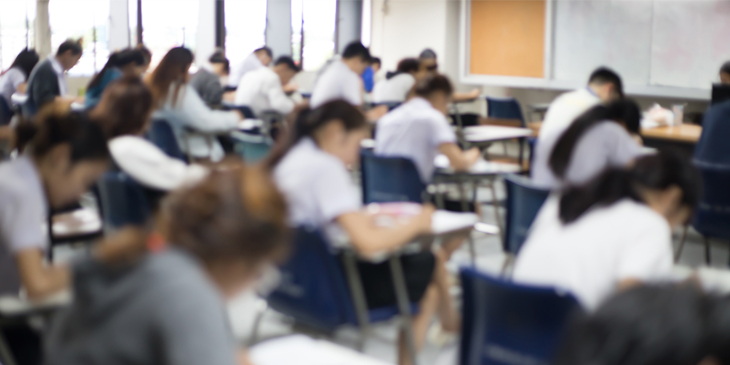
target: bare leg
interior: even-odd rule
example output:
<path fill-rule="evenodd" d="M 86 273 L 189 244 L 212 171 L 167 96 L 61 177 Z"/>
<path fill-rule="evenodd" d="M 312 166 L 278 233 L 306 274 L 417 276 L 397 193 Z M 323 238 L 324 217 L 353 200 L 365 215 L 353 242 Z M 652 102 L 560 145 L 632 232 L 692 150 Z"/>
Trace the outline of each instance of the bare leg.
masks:
<path fill-rule="evenodd" d="M 434 283 L 438 291 L 439 306 L 438 313 L 442 328 L 446 331 L 451 332 L 456 332 L 460 330 L 461 325 L 459 316 L 454 306 L 449 292 L 450 286 L 448 272 L 445 267 L 446 255 L 441 249 L 435 253 L 436 261 L 434 276 Z"/>
<path fill-rule="evenodd" d="M 420 350 L 423 346 L 430 323 L 439 306 L 438 290 L 432 282 L 429 286 L 419 304 L 420 311 L 413 319 L 412 323 L 416 350 Z M 403 365 L 409 365 L 413 363 L 409 358 L 405 338 L 405 333 L 401 330 L 399 335 L 398 358 L 398 364 Z"/>

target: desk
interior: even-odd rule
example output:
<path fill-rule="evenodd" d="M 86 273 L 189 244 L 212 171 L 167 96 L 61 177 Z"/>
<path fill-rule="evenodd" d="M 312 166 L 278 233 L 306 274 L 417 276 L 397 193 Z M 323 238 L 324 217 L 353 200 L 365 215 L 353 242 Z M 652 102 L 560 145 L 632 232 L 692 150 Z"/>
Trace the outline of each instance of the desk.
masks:
<path fill-rule="evenodd" d="M 684 143 L 695 144 L 698 142 L 702 132 L 702 127 L 697 125 L 689 124 L 684 124 L 677 126 L 669 126 L 646 129 L 642 129 L 641 134 L 645 139 L 651 139 L 664 140 L 679 143 Z"/>
<path fill-rule="evenodd" d="M 72 212 L 52 216 L 52 236 L 55 241 L 65 241 L 77 239 L 82 240 L 92 238 L 102 233 L 102 221 L 95 209 L 83 208 Z"/>
<path fill-rule="evenodd" d="M 252 363 L 259 365 L 288 365 L 292 364 L 303 365 L 389 365 L 389 363 L 367 356 L 345 347 L 323 340 L 316 340 L 303 335 L 292 335 L 284 337 L 268 340 L 249 348 L 250 359 Z"/>
<path fill-rule="evenodd" d="M 524 157 L 523 153 L 525 139 L 533 136 L 533 131 L 528 128 L 520 128 L 500 126 L 484 125 L 478 126 L 463 128 L 463 139 L 469 144 L 484 145 L 488 145 L 494 142 L 516 139 L 519 139 L 520 143 L 520 147 L 518 161 L 518 166 L 523 166 Z"/>

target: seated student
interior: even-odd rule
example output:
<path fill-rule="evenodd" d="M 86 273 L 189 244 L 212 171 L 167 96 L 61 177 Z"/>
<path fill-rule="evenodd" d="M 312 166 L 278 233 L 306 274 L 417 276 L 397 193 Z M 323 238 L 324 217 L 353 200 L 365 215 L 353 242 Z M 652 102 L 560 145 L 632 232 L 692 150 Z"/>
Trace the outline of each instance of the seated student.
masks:
<path fill-rule="evenodd" d="M 233 69 L 229 76 L 228 81 L 227 89 L 232 90 L 236 90 L 241 80 L 247 73 L 264 67 L 268 67 L 273 60 L 273 51 L 268 47 L 262 47 L 257 49 L 243 60 L 238 66 Z"/>
<path fill-rule="evenodd" d="M 26 82 L 33 69 L 39 60 L 39 56 L 34 49 L 23 49 L 16 57 L 11 66 L 0 75 L 0 96 L 4 98 L 9 105 L 11 102 L 11 96 L 15 93 L 24 94 L 26 91 Z"/>
<path fill-rule="evenodd" d="M 686 160 L 677 155 L 660 153 L 638 159 L 628 170 L 618 169 L 609 170 L 585 186 L 570 189 L 560 196 L 551 196 L 540 210 L 522 250 L 517 257 L 513 277 L 516 282 L 557 287 L 572 292 L 586 309 L 594 310 L 610 295 L 617 290 L 636 283 L 665 280 L 669 278 L 673 263 L 671 231 L 674 227 L 687 221 L 699 198 L 700 181 L 697 170 Z"/>
<path fill-rule="evenodd" d="M 730 61 L 723 63 L 719 73 L 720 77 L 720 80 L 722 84 L 730 84 Z"/>
<path fill-rule="evenodd" d="M 190 84 L 196 91 L 204 102 L 211 106 L 218 106 L 222 104 L 225 91 L 221 83 L 221 78 L 229 74 L 230 69 L 229 62 L 222 52 L 215 52 L 208 60 L 208 64 L 203 65 L 190 79 Z"/>
<path fill-rule="evenodd" d="M 371 58 L 370 67 L 372 68 L 373 72 L 373 82 L 376 83 L 382 79 L 382 76 L 380 75 L 380 71 L 382 68 L 382 62 L 380 58 L 378 57 L 373 57 Z"/>
<path fill-rule="evenodd" d="M 534 178 L 536 184 L 556 189 L 568 186 L 578 186 L 586 183 L 602 173 L 605 169 L 625 167 L 637 157 L 646 153 L 636 139 L 639 133 L 641 115 L 638 105 L 632 100 L 623 99 L 614 101 L 606 105 L 595 106 L 577 118 L 563 134 L 557 142 L 550 157 L 549 164 L 551 172 L 542 176 L 543 179 Z"/>
<path fill-rule="evenodd" d="M 221 111 L 211 110 L 203 101 L 197 93 L 188 83 L 189 69 L 194 59 L 191 51 L 182 47 L 177 47 L 170 50 L 164 57 L 153 73 L 148 77 L 148 83 L 155 99 L 155 105 L 157 109 L 152 117 L 166 120 L 171 124 L 182 149 L 191 156 L 198 159 L 209 159 L 215 162 L 221 160 L 224 155 L 224 151 L 218 140 L 212 137 L 197 135 L 187 132 L 186 127 L 194 132 L 211 133 L 232 131 L 244 117 L 239 111 Z"/>
<path fill-rule="evenodd" d="M 555 99 L 550 105 L 543 121 L 535 150 L 535 154 L 531 168 L 531 174 L 533 179 L 538 182 L 543 182 L 550 186 L 552 180 L 549 160 L 555 145 L 560 137 L 576 118 L 592 107 L 601 103 L 606 103 L 623 97 L 623 90 L 621 78 L 612 70 L 602 67 L 595 70 L 589 77 L 588 86 L 562 95 Z"/>
<path fill-rule="evenodd" d="M 402 103 L 407 100 L 417 80 L 423 78 L 424 74 L 419 72 L 420 67 L 418 59 L 413 58 L 407 58 L 400 61 L 397 66 L 396 72 L 388 72 L 386 79 L 379 82 L 374 86 L 372 97 L 374 103 L 391 103 L 398 102 Z"/>
<path fill-rule="evenodd" d="M 711 105 L 704 114 L 702 124 L 702 131 L 701 136 L 694 149 L 694 161 L 706 165 L 712 165 L 717 168 L 721 168 L 730 169 L 730 145 L 726 137 L 730 131 L 730 125 L 727 120 L 730 120 L 730 101 L 726 101 L 717 104 Z"/>
<path fill-rule="evenodd" d="M 143 68 L 143 75 L 147 73 L 151 64 L 152 53 L 151 52 L 147 47 L 142 44 L 138 44 L 135 48 L 141 52 L 145 60 Z"/>
<path fill-rule="evenodd" d="M 164 200 L 156 226 L 159 233 L 148 235 L 143 231 L 127 229 L 127 236 L 100 248 L 89 258 L 75 264 L 73 270 L 75 301 L 71 307 L 61 312 L 48 333 L 46 344 L 46 365 L 84 363 L 88 365 L 147 364 L 190 365 L 194 364 L 227 365 L 249 363 L 244 349 L 239 348 L 231 332 L 225 303 L 251 285 L 266 267 L 283 254 L 287 248 L 286 203 L 266 173 L 257 168 L 245 167 L 230 167 L 213 173 L 201 183 L 180 190 Z M 166 243 L 161 245 L 153 244 L 155 235 L 163 237 Z"/>
<path fill-rule="evenodd" d="M 423 181 L 427 183 L 431 181 L 435 170 L 434 161 L 437 154 L 441 153 L 447 156 L 452 166 L 458 170 L 466 170 L 477 161 L 480 156 L 479 150 L 475 148 L 463 152 L 457 144 L 457 137 L 447 119 L 446 115 L 453 91 L 452 83 L 443 75 L 428 77 L 418 82 L 415 88 L 415 97 L 398 108 L 387 114 L 378 122 L 375 151 L 377 155 L 403 157 L 410 158 L 415 164 Z"/>
<path fill-rule="evenodd" d="M 357 164 L 361 140 L 369 135 L 369 126 L 363 114 L 345 100 L 330 101 L 310 112 L 303 112 L 292 129 L 294 133 L 288 144 L 273 154 L 269 162 L 273 169 L 274 180 L 285 196 L 289 205 L 289 220 L 292 225 L 319 227 L 326 233 L 334 247 L 351 246 L 362 255 L 367 256 L 399 248 L 418 235 L 430 232 L 432 207 L 424 206 L 422 213 L 406 224 L 395 227 L 380 227 L 363 211 L 358 189 L 352 181 L 346 166 Z M 414 330 L 418 347 L 423 343 L 426 331 L 437 308 L 443 329 L 455 332 L 459 327 L 458 315 L 453 308 L 449 294 L 444 252 L 439 250 L 434 253 L 426 252 L 403 256 L 402 260 L 410 299 L 421 304 L 419 313 L 414 320 Z M 391 282 L 388 262 L 378 264 L 362 261 L 359 265 L 368 307 L 375 308 L 393 305 L 397 302 Z M 403 342 L 400 342 L 401 365 L 408 362 Z M 343 242 L 343 232 L 350 243 Z"/>
<path fill-rule="evenodd" d="M 591 315 L 578 317 L 570 326 L 553 364 L 558 365 L 591 364 L 600 365 L 655 365 L 717 365 L 730 364 L 727 342 L 730 337 L 728 322 L 728 299 L 702 293 L 701 289 L 686 285 L 682 287 L 662 286 L 639 286 L 623 292 L 610 299 Z"/>
<path fill-rule="evenodd" d="M 124 75 L 140 78 L 146 69 L 145 58 L 141 51 L 133 49 L 127 49 L 121 51 L 112 53 L 107 62 L 99 73 L 96 74 L 88 84 L 85 97 L 85 107 L 88 109 L 93 107 L 98 103 L 105 88 L 109 83 Z"/>
<path fill-rule="evenodd" d="M 88 116 L 91 120 L 99 123 L 108 139 L 123 135 L 132 134 L 136 135 L 145 133 L 154 105 L 152 93 L 149 87 L 138 77 L 129 75 L 122 77 L 110 83 L 105 89 L 101 96 L 99 103 L 92 109 L 87 112 Z"/>
<path fill-rule="evenodd" d="M 70 104 L 79 98 L 66 97 L 68 89 L 65 73 L 76 65 L 81 57 L 83 52 L 81 44 L 77 41 L 67 40 L 60 45 L 55 56 L 48 58 L 37 65 L 30 74 L 27 87 L 27 93 L 28 97 L 27 101 L 23 106 L 23 114 L 27 117 L 32 117 L 44 106 L 49 103 L 56 100 Z"/>
<path fill-rule="evenodd" d="M 420 54 L 418 59 L 420 66 L 420 71 L 425 74 L 438 74 L 438 68 L 437 55 L 433 50 L 429 49 L 424 49 Z M 453 101 L 456 102 L 469 101 L 477 99 L 481 92 L 477 89 L 473 89 L 472 91 L 467 93 L 459 92 L 455 92 L 453 96 Z"/>
<path fill-rule="evenodd" d="M 316 108 L 330 101 L 341 99 L 346 101 L 355 106 L 361 106 L 363 103 L 363 83 L 360 77 L 368 66 L 370 59 L 370 53 L 368 49 L 359 42 L 353 42 L 347 45 L 342 55 L 341 60 L 336 60 L 330 63 L 316 81 L 310 101 L 313 108 Z"/>
<path fill-rule="evenodd" d="M 293 59 L 287 56 L 283 56 L 276 60 L 273 68 L 265 67 L 247 73 L 242 79 L 236 92 L 235 104 L 237 105 L 250 107 L 257 116 L 266 111 L 274 111 L 278 113 L 286 115 L 294 110 L 295 104 L 285 93 L 283 87 L 288 84 L 296 75 L 300 71 L 294 62 Z"/>

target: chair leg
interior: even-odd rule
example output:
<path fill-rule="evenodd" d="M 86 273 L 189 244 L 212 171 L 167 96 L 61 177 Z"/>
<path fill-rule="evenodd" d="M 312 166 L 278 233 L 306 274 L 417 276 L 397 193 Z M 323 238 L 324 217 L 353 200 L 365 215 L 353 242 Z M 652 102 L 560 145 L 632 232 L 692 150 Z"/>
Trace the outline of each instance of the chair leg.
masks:
<path fill-rule="evenodd" d="M 499 229 L 500 233 L 500 237 L 502 237 L 502 221 L 500 212 L 499 208 L 499 202 L 497 196 L 494 179 L 493 181 L 492 179 L 489 184 L 492 194 L 492 205 L 494 209 L 495 215 L 495 220 Z"/>
<path fill-rule="evenodd" d="M 711 263 L 711 251 L 709 238 L 703 236 L 704 239 L 705 251 L 706 264 L 709 266 Z"/>
<path fill-rule="evenodd" d="M 675 253 L 675 262 L 676 264 L 679 260 L 681 256 L 685 242 L 686 242 L 686 238 L 688 230 L 688 225 L 685 225 L 683 231 L 677 251 Z"/>
<path fill-rule="evenodd" d="M 365 343 L 370 334 L 370 325 L 366 298 L 360 275 L 357 266 L 355 255 L 352 251 L 345 251 L 343 255 L 343 260 L 345 271 L 354 305 L 360 331 L 360 338 L 357 346 L 359 351 L 364 351 Z"/>
<path fill-rule="evenodd" d="M 505 277 L 507 272 L 507 270 L 513 261 L 514 260 L 514 256 L 512 254 L 508 253 L 504 260 L 502 268 L 500 272 L 502 277 Z"/>
<path fill-rule="evenodd" d="M 413 331 L 412 318 L 410 310 L 410 300 L 408 296 L 407 288 L 401 262 L 399 255 L 393 255 L 390 259 L 390 264 L 396 296 L 400 313 L 401 313 L 406 339 L 406 343 L 409 356 L 413 365 L 417 365 L 417 353 L 415 343 L 415 336 Z"/>
<path fill-rule="evenodd" d="M 14 357 L 4 336 L 0 330 L 0 363 L 7 365 L 18 365 Z"/>

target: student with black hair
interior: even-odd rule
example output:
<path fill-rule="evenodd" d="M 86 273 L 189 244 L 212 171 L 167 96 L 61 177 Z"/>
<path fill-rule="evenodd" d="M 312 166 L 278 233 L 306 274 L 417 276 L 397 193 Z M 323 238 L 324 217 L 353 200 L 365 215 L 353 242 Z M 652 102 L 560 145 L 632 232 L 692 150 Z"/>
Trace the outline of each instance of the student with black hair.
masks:
<path fill-rule="evenodd" d="M 27 117 L 32 117 L 44 106 L 49 103 L 56 100 L 69 104 L 79 99 L 66 96 L 68 89 L 65 73 L 76 65 L 81 57 L 83 52 L 82 46 L 79 41 L 67 40 L 60 45 L 55 56 L 48 58 L 40 63 L 34 68 L 29 77 L 27 89 L 28 98 L 26 102 L 23 106 L 23 114 Z"/>
<path fill-rule="evenodd" d="M 91 80 L 87 86 L 85 97 L 85 106 L 87 109 L 92 108 L 98 103 L 105 88 L 109 83 L 125 75 L 140 78 L 146 69 L 145 58 L 141 51 L 133 49 L 126 49 L 121 51 L 112 53 L 101 71 L 96 74 Z"/>
<path fill-rule="evenodd" d="M 138 44 L 135 48 L 135 49 L 141 51 L 145 61 L 143 68 L 143 74 L 147 73 L 151 64 L 152 56 L 152 54 L 150 50 L 143 44 Z"/>
<path fill-rule="evenodd" d="M 626 99 L 620 99 L 604 105 L 595 106 L 577 118 L 558 140 L 549 159 L 550 173 L 534 177 L 534 183 L 555 189 L 571 186 L 583 185 L 597 176 L 606 169 L 615 167 L 620 168 L 626 166 L 636 158 L 645 153 L 643 147 L 636 141 L 639 137 L 641 116 L 639 107 L 634 101 Z"/>
<path fill-rule="evenodd" d="M 719 70 L 720 82 L 723 84 L 730 84 L 730 61 L 724 63 L 721 67 L 720 72 Z"/>
<path fill-rule="evenodd" d="M 341 60 L 336 60 L 330 63 L 318 78 L 315 84 L 310 102 L 314 109 L 330 101 L 341 99 L 346 101 L 355 106 L 361 106 L 363 103 L 363 84 L 361 76 L 370 63 L 370 51 L 358 41 L 348 44 L 343 53 Z"/>
<path fill-rule="evenodd" d="M 267 111 L 273 111 L 285 115 L 291 113 L 295 108 L 295 102 L 287 96 L 284 91 L 284 86 L 288 85 L 300 70 L 291 57 L 283 56 L 276 60 L 273 67 L 264 67 L 246 74 L 242 79 L 236 92 L 235 104 L 241 106 L 248 106 L 258 116 Z"/>
<path fill-rule="evenodd" d="M 242 79 L 247 73 L 263 67 L 268 67 L 273 60 L 273 51 L 268 47 L 262 47 L 257 49 L 243 60 L 237 67 L 233 69 L 229 76 L 228 81 L 227 89 L 232 90 L 236 90 Z"/>
<path fill-rule="evenodd" d="M 672 229 L 688 220 L 699 199 L 701 187 L 699 173 L 688 160 L 678 155 L 660 152 L 637 160 L 635 164 L 627 169 L 616 168 L 608 170 L 586 185 L 569 189 L 559 196 L 551 196 L 541 208 L 524 245 L 517 257 L 513 277 L 516 282 L 557 287 L 572 292 L 586 309 L 594 310 L 610 295 L 620 289 L 639 283 L 667 280 L 670 276 L 673 263 Z"/>
<path fill-rule="evenodd" d="M 433 75 L 438 74 L 438 67 L 437 54 L 432 49 L 428 48 L 421 52 L 418 58 L 421 73 L 427 75 Z M 479 89 L 474 89 L 468 93 L 460 92 L 455 92 L 453 96 L 453 102 L 460 102 L 473 101 L 479 97 L 480 93 Z"/>
<path fill-rule="evenodd" d="M 602 67 L 595 70 L 589 78 L 587 87 L 563 94 L 554 100 L 550 105 L 543 121 L 535 150 L 535 154 L 531 168 L 532 178 L 538 181 L 550 181 L 551 172 L 549 162 L 553 148 L 564 131 L 568 129 L 576 118 L 592 107 L 601 103 L 606 103 L 623 97 L 623 88 L 620 76 L 608 68 Z"/>
<path fill-rule="evenodd" d="M 202 66 L 190 79 L 190 84 L 196 91 L 204 102 L 210 106 L 218 106 L 222 105 L 225 90 L 221 82 L 221 78 L 229 74 L 230 70 L 230 65 L 229 61 L 222 52 L 218 51 L 209 57 L 208 63 Z"/>
<path fill-rule="evenodd" d="M 405 58 L 398 63 L 397 68 L 395 72 L 388 72 L 385 79 L 377 83 L 374 88 L 372 94 L 373 103 L 382 103 L 405 102 L 408 98 L 413 90 L 416 81 L 425 77 L 425 73 L 420 71 L 420 65 L 418 60 L 414 58 Z"/>
<path fill-rule="evenodd" d="M 39 57 L 37 53 L 34 49 L 23 49 L 16 57 L 11 66 L 0 75 L 0 96 L 4 98 L 10 104 L 12 95 L 17 92 L 17 93 L 24 94 L 27 86 L 26 82 L 33 69 L 39 61 Z"/>
<path fill-rule="evenodd" d="M 364 212 L 358 189 L 352 181 L 347 166 L 356 165 L 359 157 L 360 142 L 370 134 L 369 124 L 359 109 L 342 100 L 334 100 L 326 103 L 315 110 L 302 112 L 293 127 L 291 137 L 275 151 L 267 163 L 273 170 L 274 180 L 289 204 L 289 220 L 292 226 L 304 226 L 320 228 L 326 235 L 333 248 L 352 247 L 361 255 L 367 257 L 399 248 L 417 236 L 431 231 L 431 216 L 434 208 L 424 205 L 422 212 L 406 223 L 392 227 L 378 226 L 373 218 Z M 421 304 L 413 323 L 417 347 L 422 345 L 433 315 L 437 312 L 443 329 L 450 332 L 458 330 L 460 321 L 449 296 L 448 276 L 445 268 L 446 254 L 442 249 L 432 252 L 424 252 L 401 256 L 410 300 Z M 362 261 L 358 264 L 369 309 L 395 305 L 396 299 L 387 262 L 375 264 L 368 261 Z M 400 364 L 409 364 L 405 349 L 405 341 L 400 341 Z"/>

